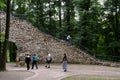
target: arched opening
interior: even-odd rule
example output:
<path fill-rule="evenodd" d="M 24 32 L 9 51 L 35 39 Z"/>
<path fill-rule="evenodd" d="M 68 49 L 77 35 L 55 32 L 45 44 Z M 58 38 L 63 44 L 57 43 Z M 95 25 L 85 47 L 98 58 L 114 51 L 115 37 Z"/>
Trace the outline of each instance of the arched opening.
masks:
<path fill-rule="evenodd" d="M 17 47 L 15 43 L 11 41 L 9 41 L 8 50 L 10 52 L 6 53 L 8 54 L 7 58 L 9 61 L 10 62 L 15 62 L 16 60 L 17 51 Z"/>
<path fill-rule="evenodd" d="M 9 41 L 8 45 L 7 54 L 6 58 L 7 56 L 6 61 L 9 62 L 15 62 L 16 60 L 17 51 L 17 47 L 15 43 L 16 42 Z M 0 38 L 1 36 L 0 45 L 1 45 L 0 47 L 1 53 L 3 49 L 3 44 L 5 37 L 4 39 L 5 34 L 6 33 L 2 32 Z"/>

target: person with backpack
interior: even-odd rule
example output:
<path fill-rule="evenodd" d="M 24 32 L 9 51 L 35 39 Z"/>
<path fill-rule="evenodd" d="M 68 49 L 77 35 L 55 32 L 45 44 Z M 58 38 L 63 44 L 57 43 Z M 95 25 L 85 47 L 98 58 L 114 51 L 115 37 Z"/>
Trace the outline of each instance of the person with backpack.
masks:
<path fill-rule="evenodd" d="M 31 59 L 28 53 L 25 58 L 25 61 L 27 66 L 27 70 L 31 69 L 30 68 L 30 65 Z"/>
<path fill-rule="evenodd" d="M 38 57 L 35 53 L 32 58 L 32 67 L 31 70 L 32 68 L 33 70 L 35 65 L 37 70 L 38 68 L 38 64 L 37 66 L 38 58 Z"/>

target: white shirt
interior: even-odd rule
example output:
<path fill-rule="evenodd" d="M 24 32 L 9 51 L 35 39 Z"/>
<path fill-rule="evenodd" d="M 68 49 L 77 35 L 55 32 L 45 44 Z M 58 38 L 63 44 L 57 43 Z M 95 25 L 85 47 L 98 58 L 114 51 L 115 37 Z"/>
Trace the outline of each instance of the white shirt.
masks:
<path fill-rule="evenodd" d="M 51 57 L 51 54 L 49 52 L 48 57 Z"/>
<path fill-rule="evenodd" d="M 67 39 L 70 39 L 71 38 L 69 34 L 67 37 Z"/>

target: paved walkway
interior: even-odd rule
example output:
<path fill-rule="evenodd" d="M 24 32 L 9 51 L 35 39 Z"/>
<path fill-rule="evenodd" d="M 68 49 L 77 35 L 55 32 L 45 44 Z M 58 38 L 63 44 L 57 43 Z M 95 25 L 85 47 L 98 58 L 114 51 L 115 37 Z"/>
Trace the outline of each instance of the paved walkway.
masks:
<path fill-rule="evenodd" d="M 117 80 L 120 80 L 120 68 L 110 67 L 105 66 L 91 65 L 80 65 L 72 64 L 68 65 L 68 70 L 67 72 L 63 72 L 62 67 L 61 69 L 61 64 L 53 64 L 52 63 L 51 68 L 47 69 L 49 68 L 44 67 L 44 65 L 39 65 L 39 69 L 35 69 L 27 71 L 25 67 L 15 67 L 15 64 L 7 64 L 7 70 L 9 71 L 5 72 L 0 72 L 0 80 L 61 80 L 63 78 L 68 76 L 77 75 L 81 77 L 98 77 L 109 78 Z M 7 72 L 7 76 L 6 74 Z"/>

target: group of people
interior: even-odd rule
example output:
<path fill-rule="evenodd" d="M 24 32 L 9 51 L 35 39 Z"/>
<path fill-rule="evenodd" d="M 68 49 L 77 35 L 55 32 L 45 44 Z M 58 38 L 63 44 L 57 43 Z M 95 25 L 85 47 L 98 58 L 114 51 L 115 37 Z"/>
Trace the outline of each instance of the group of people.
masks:
<path fill-rule="evenodd" d="M 26 66 L 28 71 L 30 68 L 30 64 L 32 60 L 32 64 L 31 70 L 32 68 L 33 70 L 35 65 L 37 70 L 38 68 L 38 59 L 39 59 L 37 55 L 38 54 L 34 54 L 32 57 L 32 59 L 31 58 L 31 57 L 28 53 L 25 58 Z M 63 58 L 62 62 L 63 60 L 63 69 L 65 73 L 67 70 L 67 65 L 68 59 L 67 61 L 67 56 L 68 55 L 64 54 Z M 51 54 L 49 53 L 48 52 L 46 59 L 46 63 L 45 67 L 50 68 L 50 64 L 52 60 Z"/>
<path fill-rule="evenodd" d="M 35 65 L 37 70 L 38 69 L 37 60 L 38 62 L 38 57 L 35 53 L 32 58 L 32 68 L 31 69 L 35 68 L 34 67 Z M 27 68 L 28 71 L 30 68 L 30 66 L 31 58 L 29 54 L 27 54 L 25 60 Z"/>
<path fill-rule="evenodd" d="M 31 60 L 31 58 L 29 54 L 27 54 L 25 58 L 26 66 L 27 66 L 27 70 L 29 70 L 30 68 L 30 64 L 32 60 L 32 66 L 31 69 L 34 69 L 34 67 L 35 65 L 37 70 L 38 68 L 38 57 L 35 53 L 32 58 Z M 62 62 L 64 63 L 62 63 L 63 65 L 62 66 L 65 73 L 67 70 L 67 65 L 68 59 L 67 61 L 67 56 L 68 55 L 64 54 Z M 45 67 L 50 68 L 50 64 L 52 60 L 51 54 L 49 53 L 48 52 L 46 59 L 46 63 Z M 69 34 L 66 39 L 68 43 L 71 43 L 71 36 Z"/>

